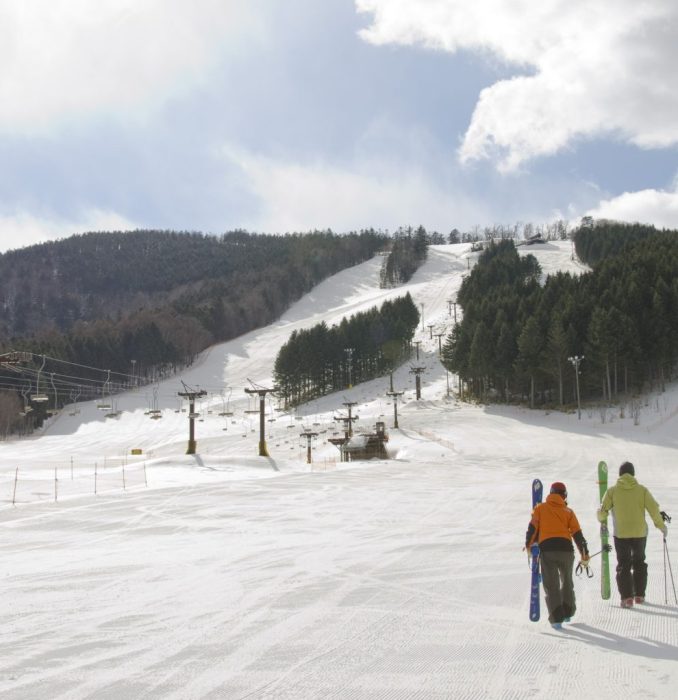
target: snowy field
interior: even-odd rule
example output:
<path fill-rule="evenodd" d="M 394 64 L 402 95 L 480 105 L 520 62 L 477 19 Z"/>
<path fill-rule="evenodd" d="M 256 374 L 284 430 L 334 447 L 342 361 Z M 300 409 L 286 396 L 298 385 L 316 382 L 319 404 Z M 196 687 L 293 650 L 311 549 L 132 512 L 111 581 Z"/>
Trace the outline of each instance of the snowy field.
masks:
<path fill-rule="evenodd" d="M 678 612 L 670 580 L 666 605 L 662 538 L 653 528 L 648 539 L 648 605 L 622 611 L 615 593 L 608 602 L 600 599 L 599 556 L 594 559 L 595 579 L 575 579 L 578 613 L 562 633 L 528 619 L 529 572 L 522 546 L 529 517 L 531 480 L 564 481 L 592 551 L 598 551 L 596 464 L 605 458 L 614 476 L 622 460 L 635 462 L 638 479 L 652 490 L 663 509 L 678 517 L 678 388 L 644 398 L 639 417 L 626 408 L 584 410 L 582 415 L 465 405 L 446 395 L 448 378 L 437 359 L 438 340 L 422 329 L 423 398 L 417 403 L 409 365 L 395 373 L 396 389 L 405 390 L 396 431 L 385 378 L 312 402 L 290 416 L 270 404 L 266 415 L 270 458 L 257 457 L 258 418 L 244 390 L 250 380 L 269 387 L 275 353 L 293 329 L 333 321 L 409 291 L 436 333 L 450 330 L 449 303 L 476 256 L 464 245 L 435 247 L 411 283 L 397 290 L 378 289 L 379 257 L 339 274 L 315 288 L 275 324 L 209 350 L 182 376 L 114 399 L 119 415 L 109 419 L 91 403 L 68 407 L 32 438 L 0 443 L 0 545 L 2 553 L 2 634 L 0 638 L 0 697 L 9 699 L 266 698 L 596 698 L 674 698 L 678 684 Z M 344 401 L 356 401 L 360 428 L 372 428 L 378 419 L 387 422 L 391 460 L 340 464 L 330 438 Z M 582 269 L 570 259 L 569 241 L 519 249 L 536 255 L 546 272 Z M 198 455 L 187 456 L 188 421 L 179 379 L 209 392 L 197 406 Z M 299 433 L 306 427 L 320 433 L 308 466 Z M 677 533 L 669 531 L 669 552 L 678 575 Z M 157 405 L 163 418 L 151 421 L 148 411 Z"/>

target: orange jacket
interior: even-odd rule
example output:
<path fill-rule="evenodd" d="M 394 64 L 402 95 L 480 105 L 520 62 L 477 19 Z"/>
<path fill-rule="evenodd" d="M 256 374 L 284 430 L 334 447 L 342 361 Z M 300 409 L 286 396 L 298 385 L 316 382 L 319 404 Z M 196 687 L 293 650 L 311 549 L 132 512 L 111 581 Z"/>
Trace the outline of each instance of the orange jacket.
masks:
<path fill-rule="evenodd" d="M 542 550 L 573 550 L 572 539 L 574 539 L 581 554 L 587 553 L 587 545 L 575 514 L 567 505 L 561 495 L 553 493 L 548 495 L 545 502 L 537 505 L 533 511 L 526 535 L 526 545 L 528 549 L 536 540 Z"/>

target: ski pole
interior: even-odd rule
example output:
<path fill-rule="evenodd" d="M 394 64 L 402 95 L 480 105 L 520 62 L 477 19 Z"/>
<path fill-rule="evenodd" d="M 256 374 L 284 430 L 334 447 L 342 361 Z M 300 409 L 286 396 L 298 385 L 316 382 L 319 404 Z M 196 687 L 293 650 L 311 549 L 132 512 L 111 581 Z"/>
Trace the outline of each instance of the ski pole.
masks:
<path fill-rule="evenodd" d="M 676 589 L 674 580 L 672 570 L 671 564 L 668 552 L 668 548 L 666 540 L 666 536 L 663 539 L 664 546 L 664 550 L 665 562 L 667 562 L 674 594 L 674 600 L 678 606 L 678 597 L 676 594 Z M 665 603 L 668 604 L 667 597 L 666 570 L 666 569 L 665 567 Z"/>
<path fill-rule="evenodd" d="M 593 578 L 594 575 L 593 572 L 588 565 L 588 561 L 586 565 L 585 565 L 580 562 L 577 566 L 575 570 L 575 576 L 581 576 L 586 569 L 586 576 L 589 578 Z M 603 546 L 601 550 L 589 556 L 589 562 L 594 557 L 604 552 L 609 552 L 612 550 L 612 546 L 608 544 Z"/>
<path fill-rule="evenodd" d="M 664 545 L 663 550 L 664 577 L 665 600 L 665 604 L 668 605 L 667 586 L 667 577 L 666 554 L 666 539 L 664 536 L 663 541 Z"/>
<path fill-rule="evenodd" d="M 595 553 L 589 556 L 592 558 L 602 553 L 603 552 L 608 552 L 608 553 L 612 551 L 612 545 L 607 544 L 609 545 L 604 545 L 602 549 Z"/>

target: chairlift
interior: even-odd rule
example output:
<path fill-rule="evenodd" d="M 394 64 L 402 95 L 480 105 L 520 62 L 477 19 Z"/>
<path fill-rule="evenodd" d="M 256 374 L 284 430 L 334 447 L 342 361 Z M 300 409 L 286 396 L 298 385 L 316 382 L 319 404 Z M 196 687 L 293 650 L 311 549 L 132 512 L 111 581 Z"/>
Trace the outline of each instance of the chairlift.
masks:
<path fill-rule="evenodd" d="M 82 392 L 81 388 L 78 384 L 78 391 L 76 395 L 75 390 L 71 390 L 69 396 L 73 405 L 72 410 L 68 412 L 70 416 L 75 416 L 81 412 L 77 406 L 77 402 Z"/>
<path fill-rule="evenodd" d="M 107 378 L 102 388 L 102 398 L 96 405 L 96 409 L 110 411 L 112 407 L 110 400 L 110 377 L 111 371 L 110 368 L 107 372 Z M 107 389 L 108 388 L 109 399 L 106 401 L 105 397 Z"/>
<path fill-rule="evenodd" d="M 158 387 L 154 385 L 153 389 L 153 393 L 152 408 L 144 415 L 149 415 L 152 420 L 157 420 L 162 418 L 162 410 L 158 408 Z"/>
<path fill-rule="evenodd" d="M 227 387 L 229 390 L 229 394 L 226 400 L 226 403 L 223 410 L 224 412 L 224 416 L 229 417 L 233 416 L 234 414 L 233 410 L 230 407 L 230 399 L 233 391 L 232 387 Z"/>
<path fill-rule="evenodd" d="M 19 415 L 24 417 L 34 410 L 29 404 L 28 395 L 28 391 L 29 393 L 31 387 L 31 383 L 29 382 L 25 389 L 21 391 L 22 396 L 24 403 L 24 407 L 23 411 L 19 411 Z"/>
<path fill-rule="evenodd" d="M 45 394 L 40 392 L 40 375 L 45 366 L 46 360 L 45 355 L 42 355 L 42 364 L 37 374 L 36 383 L 36 393 L 31 396 L 31 401 L 35 403 L 43 403 L 48 401 L 49 397 Z"/>
<path fill-rule="evenodd" d="M 254 394 L 250 394 L 248 400 L 248 404 L 249 408 L 245 409 L 244 413 L 249 414 L 260 414 L 260 409 L 257 403 L 257 398 Z"/>

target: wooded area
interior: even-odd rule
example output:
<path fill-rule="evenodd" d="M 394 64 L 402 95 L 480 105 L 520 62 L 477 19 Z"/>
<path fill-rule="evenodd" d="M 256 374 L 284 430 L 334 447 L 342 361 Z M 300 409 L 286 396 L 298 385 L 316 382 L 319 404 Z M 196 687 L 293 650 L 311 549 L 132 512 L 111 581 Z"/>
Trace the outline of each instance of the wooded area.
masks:
<path fill-rule="evenodd" d="M 288 341 L 280 350 L 276 358 L 274 369 L 275 380 L 280 389 L 279 393 L 286 406 L 295 405 L 390 372 L 410 354 L 410 343 L 419 320 L 419 313 L 409 293 L 392 301 L 385 301 L 379 308 L 375 307 L 342 320 L 337 326 L 328 327 L 324 322 L 306 330 L 294 331 Z"/>
<path fill-rule="evenodd" d="M 412 228 L 404 229 L 399 229 L 395 232 L 388 255 L 382 267 L 380 274 L 380 285 L 383 289 L 396 287 L 407 282 L 426 259 L 428 244 L 436 242 L 443 243 L 445 242 L 440 234 L 428 234 L 421 225 L 414 233 Z"/>
<path fill-rule="evenodd" d="M 442 352 L 446 368 L 458 373 L 466 386 L 467 395 L 478 399 L 527 400 L 530 406 L 575 403 L 575 369 L 569 357 L 582 356 L 580 382 L 582 399 L 608 401 L 653 386 L 661 386 L 675 371 L 678 349 L 678 233 L 605 221 L 601 227 L 583 227 L 574 232 L 575 247 L 584 261 L 594 266 L 592 271 L 577 277 L 563 272 L 548 277 L 542 287 L 539 283 L 540 269 L 534 256 L 520 257 L 512 241 L 493 243 L 481 255 L 477 265 L 463 283 L 457 299 L 463 310 L 463 318 L 447 340 Z"/>
<path fill-rule="evenodd" d="M 225 341 L 272 322 L 315 285 L 334 273 L 368 259 L 385 247 L 388 237 L 372 229 L 340 236 L 329 231 L 282 235 L 259 235 L 237 230 L 218 237 L 192 233 L 141 231 L 126 233 L 91 233 L 0 254 L 0 352 L 23 350 L 134 377 L 141 384 L 167 375 L 192 362 L 198 353 L 213 343 Z M 11 407 L 12 418 L 3 417 L 2 405 L 12 407 L 23 384 L 13 373 L 0 369 L 0 388 L 14 395 L 0 402 L 0 424 L 10 422 L 15 429 L 16 415 Z M 72 371 L 86 382 L 93 374 L 82 368 Z M 40 422 L 45 415 L 38 405 L 29 420 Z M 68 392 L 57 397 L 61 405 L 69 400 Z"/>

